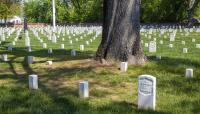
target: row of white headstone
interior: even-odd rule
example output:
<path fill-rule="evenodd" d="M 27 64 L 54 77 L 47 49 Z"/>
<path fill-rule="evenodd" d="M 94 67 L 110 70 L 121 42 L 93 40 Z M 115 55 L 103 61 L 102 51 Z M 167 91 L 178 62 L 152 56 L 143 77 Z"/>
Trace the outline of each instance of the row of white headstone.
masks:
<path fill-rule="evenodd" d="M 138 108 L 151 109 L 155 110 L 156 104 L 156 78 L 152 76 L 148 75 L 140 75 L 138 81 L 139 79 L 138 88 Z M 88 98 L 89 96 L 89 85 L 88 81 L 80 81 L 79 84 L 79 96 L 82 98 Z M 34 90 L 38 89 L 38 75 L 32 74 L 33 75 L 29 75 L 29 88 Z"/>
<path fill-rule="evenodd" d="M 31 49 L 29 34 L 29 33 L 27 30 L 25 33 L 25 47 L 27 47 L 27 51 L 29 52 L 33 51 Z M 31 29 L 40 42 L 41 44 L 42 42 L 42 47 L 45 49 L 47 48 L 47 44 L 45 43 L 43 43 L 43 41 L 40 37 L 39 39 L 38 32 L 35 31 L 33 27 L 32 29 Z M 20 28 L 17 32 L 17 36 L 14 40 L 12 45 L 10 45 L 12 44 L 8 45 L 8 50 L 11 51 L 12 51 L 13 48 L 14 47 L 12 46 L 16 44 L 14 43 L 18 41 L 18 37 L 21 31 L 21 30 Z M 96 40 L 96 39 L 100 34 L 100 32 L 96 32 L 96 34 L 93 38 L 88 41 L 86 41 L 86 45 L 88 45 L 94 41 L 92 40 Z M 72 48 L 71 53 L 72 56 L 76 56 L 76 51 L 77 50 L 73 49 Z M 85 46 L 84 45 L 80 45 L 80 51 L 83 51 Z M 49 48 L 48 51 L 49 54 L 53 53 L 53 49 L 51 48 Z M 61 44 L 61 49 L 64 49 L 65 45 L 63 44 Z M 87 34 L 91 34 L 93 32 L 91 31 Z M 71 45 L 72 44 L 72 40 L 70 40 Z M 85 37 L 86 37 L 85 33 L 84 36 Z M 82 35 L 81 38 L 83 39 Z M 76 36 L 75 33 L 74 36 Z M 76 40 L 78 41 L 77 38 Z"/>
<path fill-rule="evenodd" d="M 89 85 L 88 81 L 80 81 L 79 84 L 79 96 L 82 98 L 88 98 L 89 96 Z M 29 76 L 29 89 L 32 89 L 37 90 L 38 88 L 38 75 L 34 74 L 30 75 Z"/>
<path fill-rule="evenodd" d="M 155 110 L 156 106 L 156 77 L 149 75 L 140 75 L 138 79 L 138 108 L 141 109 L 150 109 Z M 79 97 L 84 98 L 88 98 L 89 96 L 89 85 L 88 81 L 80 81 L 79 84 Z M 32 89 L 38 89 L 38 76 L 34 74 L 30 75 L 29 76 L 29 88 Z"/>
<path fill-rule="evenodd" d="M 148 47 L 150 53 L 151 52 L 152 53 L 157 51 L 157 47 L 156 43 L 157 45 L 156 41 L 150 41 L 149 43 L 145 43 L 145 45 L 143 46 Z M 182 52 L 184 53 L 188 53 L 188 48 L 183 48 Z M 169 48 L 173 48 L 173 44 L 169 44 L 169 46 L 168 44 Z M 200 44 L 196 44 L 196 48 L 200 48 Z M 163 44 L 163 42 L 161 39 L 160 44 Z M 185 44 L 185 41 L 182 41 L 182 44 Z"/>
<path fill-rule="evenodd" d="M 190 78 L 194 77 L 193 76 L 193 69 L 191 68 L 187 68 L 185 71 L 185 77 Z M 120 69 L 122 72 L 126 72 L 128 69 L 128 62 L 121 62 L 120 65 Z M 161 60 L 161 56 L 157 55 L 159 56 L 156 56 L 157 60 Z"/>

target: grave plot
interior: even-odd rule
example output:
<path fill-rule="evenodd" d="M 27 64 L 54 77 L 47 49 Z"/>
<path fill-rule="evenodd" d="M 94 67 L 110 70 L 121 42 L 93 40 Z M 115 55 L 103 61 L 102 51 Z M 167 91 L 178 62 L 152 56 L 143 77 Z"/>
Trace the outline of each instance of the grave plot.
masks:
<path fill-rule="evenodd" d="M 188 59 L 198 55 L 198 51 L 199 51 L 197 46 L 199 41 L 200 41 L 198 37 L 199 37 L 200 29 L 198 28 L 193 28 L 189 29 L 185 28 L 179 29 L 182 28 L 178 26 L 177 29 L 169 28 L 165 28 L 165 26 L 162 26 L 164 27 L 158 29 L 154 28 L 150 28 L 146 29 L 142 28 L 141 31 L 142 44 L 144 48 L 145 53 L 148 53 L 146 54 L 155 58 L 157 55 L 164 56 L 170 56 L 174 58 L 188 58 Z M 154 41 L 157 44 L 153 44 Z"/>
<path fill-rule="evenodd" d="M 0 28 L 0 38 L 1 42 L 0 49 L 1 58 L 0 63 L 0 102 L 0 112 L 5 113 L 50 113 L 54 112 L 59 114 L 66 113 L 78 113 L 82 112 L 83 114 L 108 113 L 126 114 L 143 113 L 157 114 L 164 113 L 196 113 L 200 112 L 199 95 L 200 90 L 199 86 L 200 74 L 200 29 L 198 26 L 190 29 L 183 26 L 141 26 L 141 44 L 148 59 L 147 63 L 142 66 L 138 66 L 130 65 L 126 62 L 120 62 L 113 65 L 102 65 L 90 58 L 94 56 L 99 44 L 100 44 L 102 27 L 98 26 L 83 27 L 79 26 L 57 26 L 54 34 L 52 28 L 48 26 L 46 27 L 40 27 L 30 28 L 25 34 L 21 28 Z M 142 109 L 152 109 L 147 111 Z"/>

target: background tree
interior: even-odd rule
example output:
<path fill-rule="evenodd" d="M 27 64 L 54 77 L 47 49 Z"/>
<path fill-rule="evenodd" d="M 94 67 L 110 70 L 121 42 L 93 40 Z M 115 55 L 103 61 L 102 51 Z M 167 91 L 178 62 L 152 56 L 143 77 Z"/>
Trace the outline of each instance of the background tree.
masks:
<path fill-rule="evenodd" d="M 96 55 L 96 59 L 102 61 L 106 60 L 106 61 L 110 62 L 115 61 L 128 61 L 130 65 L 131 64 L 142 64 L 145 62 L 145 58 L 140 42 L 140 0 L 104 0 L 104 7 L 103 11 L 104 15 L 103 26 L 103 37 L 100 45 L 97 51 Z"/>
<path fill-rule="evenodd" d="M 147 23 L 158 22 L 164 23 L 177 22 L 187 22 L 187 9 L 188 5 L 187 0 L 142 0 L 141 3 L 141 22 Z"/>
<path fill-rule="evenodd" d="M 9 9 L 8 8 L 5 4 L 1 3 L 0 4 L 0 18 L 2 19 L 6 19 L 9 13 Z"/>
<path fill-rule="evenodd" d="M 16 15 L 19 15 L 20 11 L 20 5 L 18 0 L 0 0 L 0 17 L 4 19 L 5 21 L 5 25 L 7 21 L 7 18 L 10 18 Z"/>
<path fill-rule="evenodd" d="M 62 23 L 81 22 L 101 22 L 102 18 L 102 0 L 60 0 L 55 0 L 56 4 L 56 16 L 57 16 L 56 20 L 58 23 Z M 29 22 L 43 22 L 50 23 L 52 20 L 52 13 L 51 1 L 49 0 L 38 0 L 34 1 L 30 1 L 25 3 L 25 14 L 27 15 Z"/>

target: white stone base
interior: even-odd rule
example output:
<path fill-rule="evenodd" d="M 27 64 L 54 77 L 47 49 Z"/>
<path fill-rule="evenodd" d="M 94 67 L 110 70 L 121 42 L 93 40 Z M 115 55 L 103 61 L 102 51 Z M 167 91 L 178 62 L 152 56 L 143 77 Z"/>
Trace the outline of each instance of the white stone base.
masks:
<path fill-rule="evenodd" d="M 38 76 L 34 74 L 30 75 L 29 76 L 29 89 L 38 89 Z"/>
<path fill-rule="evenodd" d="M 82 98 L 88 98 L 89 96 L 89 85 L 88 81 L 80 81 L 79 84 L 79 96 Z"/>
<path fill-rule="evenodd" d="M 187 48 L 183 48 L 183 53 L 188 53 L 188 49 Z"/>
<path fill-rule="evenodd" d="M 6 62 L 7 60 L 8 62 L 8 56 L 9 55 L 5 54 L 0 55 L 2 56 L 2 61 Z"/>
<path fill-rule="evenodd" d="M 120 65 L 120 69 L 122 72 L 126 72 L 128 68 L 128 62 L 121 62 Z"/>
<path fill-rule="evenodd" d="M 47 63 L 46 61 L 47 65 L 52 65 L 54 63 L 51 61 L 47 61 Z"/>
<path fill-rule="evenodd" d="M 27 61 L 28 59 L 28 64 L 33 64 L 33 56 L 28 56 Z"/>
<path fill-rule="evenodd" d="M 158 55 L 159 56 L 156 56 L 157 61 L 158 60 L 161 60 L 162 58 L 162 57 Z"/>
<path fill-rule="evenodd" d="M 186 72 L 185 76 L 188 78 L 192 78 L 193 76 L 193 69 L 189 68 L 185 70 L 187 71 Z"/>
<path fill-rule="evenodd" d="M 48 49 L 48 54 L 52 54 L 53 52 L 52 48 Z"/>
<path fill-rule="evenodd" d="M 73 49 L 71 51 L 71 56 L 76 56 L 76 51 L 77 50 Z"/>
<path fill-rule="evenodd" d="M 84 45 L 80 45 L 80 51 L 84 51 Z"/>

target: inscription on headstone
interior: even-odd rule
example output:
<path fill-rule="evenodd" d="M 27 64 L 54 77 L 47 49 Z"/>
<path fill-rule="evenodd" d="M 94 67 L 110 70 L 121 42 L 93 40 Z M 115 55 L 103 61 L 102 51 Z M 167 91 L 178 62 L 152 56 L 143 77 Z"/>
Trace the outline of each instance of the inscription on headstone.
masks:
<path fill-rule="evenodd" d="M 141 75 L 140 77 L 139 75 L 138 91 L 138 108 L 141 109 L 151 109 L 155 110 L 156 100 L 156 78 L 150 75 Z"/>

